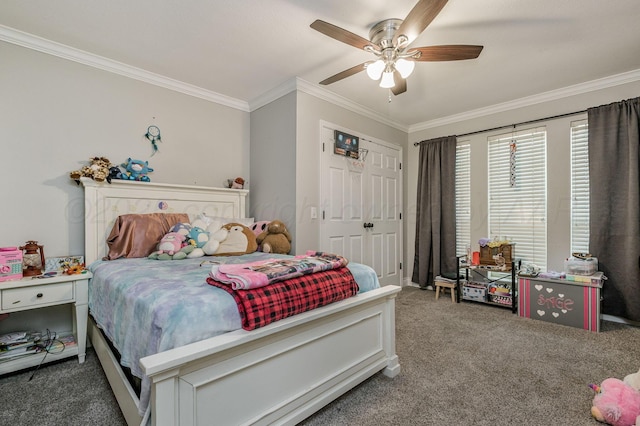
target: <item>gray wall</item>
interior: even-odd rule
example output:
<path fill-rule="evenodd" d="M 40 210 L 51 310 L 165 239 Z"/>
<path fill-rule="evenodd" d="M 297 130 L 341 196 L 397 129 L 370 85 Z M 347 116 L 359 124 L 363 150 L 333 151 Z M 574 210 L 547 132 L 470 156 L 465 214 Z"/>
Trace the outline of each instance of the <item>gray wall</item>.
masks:
<path fill-rule="evenodd" d="M 251 113 L 251 175 L 253 180 L 250 184 L 251 215 L 258 220 L 279 219 L 286 223 L 293 236 L 292 253 L 301 253 L 319 248 L 319 219 L 311 219 L 310 207 L 318 207 L 320 195 L 320 121 L 324 120 L 385 141 L 406 147 L 407 137 L 406 133 L 320 99 L 301 90 L 296 90 L 256 110 Z"/>
<path fill-rule="evenodd" d="M 249 184 L 250 191 L 249 195 L 251 204 L 250 215 L 257 220 L 280 220 L 285 223 L 293 238 L 292 245 L 292 254 L 295 250 L 295 238 L 297 234 L 296 219 L 296 102 L 295 91 L 290 93 L 256 110 L 251 112 L 251 139 L 250 162 L 252 180 Z"/>
<path fill-rule="evenodd" d="M 405 259 L 413 259 L 415 239 L 415 205 L 417 187 L 418 147 L 414 147 L 412 143 L 441 136 L 460 134 L 567 113 L 584 110 L 591 107 L 634 97 L 640 95 L 640 82 L 635 82 L 552 101 L 542 102 L 528 107 L 515 109 L 501 113 L 420 131 L 409 132 L 409 141 L 406 185 L 409 196 L 406 200 L 406 219 Z M 570 254 L 570 143 L 569 126 L 571 121 L 586 118 L 586 114 L 549 121 L 546 125 L 547 129 L 548 187 L 547 269 L 561 271 L 564 259 Z M 471 177 L 472 216 L 471 221 L 471 239 L 472 247 L 476 246 L 479 238 L 488 237 L 487 210 L 487 136 L 508 133 L 508 129 L 462 138 L 470 141 L 472 154 Z M 405 274 L 410 277 L 413 266 L 413 260 Z"/>
<path fill-rule="evenodd" d="M 68 173 L 88 163 L 90 156 L 105 156 L 115 163 L 121 163 L 129 157 L 147 160 L 155 170 L 150 176 L 151 181 L 221 187 L 226 179 L 241 176 L 249 179 L 249 113 L 176 92 L 0 41 L 0 145 L 2 149 L 0 172 L 5 189 L 0 211 L 3 225 L 0 246 L 21 245 L 31 238 L 43 244 L 46 257 L 84 254 L 84 215 L 83 190 L 68 177 Z M 153 123 L 161 129 L 163 141 L 159 152 L 152 157 L 150 144 L 143 136 L 148 126 Z"/>

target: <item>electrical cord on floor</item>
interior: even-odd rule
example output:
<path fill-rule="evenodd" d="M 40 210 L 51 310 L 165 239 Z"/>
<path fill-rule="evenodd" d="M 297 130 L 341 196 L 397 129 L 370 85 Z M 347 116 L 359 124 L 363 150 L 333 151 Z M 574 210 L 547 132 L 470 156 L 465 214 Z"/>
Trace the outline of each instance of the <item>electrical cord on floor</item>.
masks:
<path fill-rule="evenodd" d="M 48 328 L 46 331 L 46 335 L 39 339 L 35 344 L 44 354 L 43 358 L 34 370 L 28 380 L 31 381 L 40 367 L 45 361 L 46 357 L 49 353 L 56 354 L 63 352 L 65 348 L 64 342 L 58 339 L 57 338 L 57 332 L 51 332 Z"/>

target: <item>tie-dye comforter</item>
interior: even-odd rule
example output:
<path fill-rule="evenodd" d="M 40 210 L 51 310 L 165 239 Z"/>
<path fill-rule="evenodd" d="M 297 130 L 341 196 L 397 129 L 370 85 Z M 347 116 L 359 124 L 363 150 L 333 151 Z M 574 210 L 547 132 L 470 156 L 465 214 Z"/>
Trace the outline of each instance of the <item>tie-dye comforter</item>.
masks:
<path fill-rule="evenodd" d="M 134 376 L 142 379 L 139 413 L 143 416 L 149 404 L 150 384 L 137 361 L 143 357 L 242 328 L 240 315 L 236 303 L 230 293 L 206 283 L 213 261 L 226 264 L 253 262 L 269 258 L 286 258 L 287 256 L 257 252 L 248 255 L 224 257 L 207 257 L 177 261 L 156 261 L 145 258 L 94 262 L 88 267 L 94 275 L 89 284 L 89 307 L 92 316 L 121 355 L 121 364 L 129 368 Z M 368 266 L 350 262 L 347 267 L 352 272 L 361 293 L 380 287 L 375 271 Z"/>

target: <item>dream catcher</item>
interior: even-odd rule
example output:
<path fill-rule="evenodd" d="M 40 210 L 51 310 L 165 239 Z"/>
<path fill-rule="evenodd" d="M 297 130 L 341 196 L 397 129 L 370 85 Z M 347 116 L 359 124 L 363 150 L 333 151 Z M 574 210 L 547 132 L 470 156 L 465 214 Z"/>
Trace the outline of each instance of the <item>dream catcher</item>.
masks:
<path fill-rule="evenodd" d="M 151 142 L 152 148 L 152 152 L 151 157 L 159 150 L 158 143 L 161 142 L 161 137 L 160 130 L 156 125 L 152 125 L 148 127 L 145 137 Z"/>

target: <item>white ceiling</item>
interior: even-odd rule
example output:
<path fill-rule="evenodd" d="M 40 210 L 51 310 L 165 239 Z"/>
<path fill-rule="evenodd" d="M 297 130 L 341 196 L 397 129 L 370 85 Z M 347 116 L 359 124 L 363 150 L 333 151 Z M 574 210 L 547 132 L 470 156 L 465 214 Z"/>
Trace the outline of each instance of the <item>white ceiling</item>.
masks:
<path fill-rule="evenodd" d="M 316 19 L 322 19 L 366 38 L 372 25 L 386 18 L 404 18 L 415 4 L 416 0 L 121 0 L 1 0 L 0 5 L 0 25 L 155 73 L 250 105 L 270 92 L 298 78 L 357 104 L 390 121 L 407 128 L 445 117 L 486 108 L 624 73 L 640 77 L 640 0 L 451 0 L 412 46 L 447 44 L 476 44 L 485 46 L 479 58 L 465 61 L 417 63 L 415 72 L 407 79 L 408 91 L 396 97 L 380 87 L 363 72 L 328 86 L 318 86 L 319 81 L 371 58 L 370 54 L 326 36 L 308 27 Z"/>

